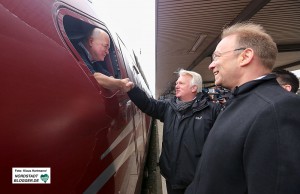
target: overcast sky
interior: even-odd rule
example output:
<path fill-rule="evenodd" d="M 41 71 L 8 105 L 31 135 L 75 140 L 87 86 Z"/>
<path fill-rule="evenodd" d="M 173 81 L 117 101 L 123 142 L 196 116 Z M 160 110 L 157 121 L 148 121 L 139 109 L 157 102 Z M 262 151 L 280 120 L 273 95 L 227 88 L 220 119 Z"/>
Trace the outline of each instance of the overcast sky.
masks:
<path fill-rule="evenodd" d="M 155 1 L 153 0 L 94 0 L 93 3 L 96 8 L 99 12 L 100 19 L 104 21 L 111 28 L 118 33 L 118 34 L 124 42 L 126 46 L 133 49 L 138 58 L 150 86 L 150 88 L 154 95 L 155 89 L 155 22 Z"/>
<path fill-rule="evenodd" d="M 300 77 L 300 70 L 294 70 L 296 71 L 292 71 L 299 79 Z"/>

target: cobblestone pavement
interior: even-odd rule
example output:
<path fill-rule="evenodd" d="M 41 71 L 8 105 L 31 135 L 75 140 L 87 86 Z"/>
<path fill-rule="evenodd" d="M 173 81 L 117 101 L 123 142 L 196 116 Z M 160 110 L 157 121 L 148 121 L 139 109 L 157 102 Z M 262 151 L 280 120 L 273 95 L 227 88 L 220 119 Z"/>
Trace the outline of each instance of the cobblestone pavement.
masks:
<path fill-rule="evenodd" d="M 154 121 L 150 138 L 147 160 L 145 165 L 144 180 L 143 178 L 142 190 L 141 194 L 162 194 L 162 184 L 161 177 L 158 165 L 157 164 L 160 152 L 159 151 L 159 142 L 157 122 L 155 121 Z"/>

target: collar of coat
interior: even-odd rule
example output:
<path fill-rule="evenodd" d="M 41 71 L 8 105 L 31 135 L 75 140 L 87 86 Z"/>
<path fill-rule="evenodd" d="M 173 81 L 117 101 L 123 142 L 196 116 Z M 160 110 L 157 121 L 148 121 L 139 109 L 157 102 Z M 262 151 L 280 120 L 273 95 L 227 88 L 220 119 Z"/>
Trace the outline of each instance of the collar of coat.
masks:
<path fill-rule="evenodd" d="M 236 86 L 233 90 L 232 93 L 233 97 L 235 97 L 237 96 L 248 92 L 262 83 L 268 81 L 272 81 L 270 80 L 276 81 L 276 75 L 271 73 L 260 79 L 253 80 L 246 83 L 240 86 Z"/>
<path fill-rule="evenodd" d="M 196 97 L 193 101 L 192 108 L 194 112 L 200 110 L 201 110 L 207 106 L 208 106 L 208 102 L 206 96 L 201 92 L 199 92 Z M 176 102 L 176 97 L 175 97 L 170 101 L 169 101 L 171 105 L 174 109 L 177 109 Z"/>

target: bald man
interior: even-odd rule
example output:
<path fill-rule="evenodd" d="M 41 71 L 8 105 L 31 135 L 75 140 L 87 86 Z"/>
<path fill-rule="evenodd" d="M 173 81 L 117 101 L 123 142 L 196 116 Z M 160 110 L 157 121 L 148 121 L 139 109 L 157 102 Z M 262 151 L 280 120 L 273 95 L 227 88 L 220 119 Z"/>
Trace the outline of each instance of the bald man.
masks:
<path fill-rule="evenodd" d="M 110 43 L 110 39 L 108 34 L 103 30 L 98 28 L 94 28 L 94 29 L 90 31 L 85 39 L 81 42 L 79 42 L 78 46 L 78 51 L 86 65 L 87 65 L 89 69 L 94 76 L 98 83 L 105 88 L 112 90 L 116 89 L 120 89 L 124 88 L 129 81 L 129 79 L 128 78 L 122 79 L 116 79 L 113 77 L 111 75 L 105 68 L 100 65 L 98 65 L 99 70 L 98 71 L 100 72 L 96 72 L 93 67 L 93 64 L 104 60 L 107 54 L 109 54 Z"/>

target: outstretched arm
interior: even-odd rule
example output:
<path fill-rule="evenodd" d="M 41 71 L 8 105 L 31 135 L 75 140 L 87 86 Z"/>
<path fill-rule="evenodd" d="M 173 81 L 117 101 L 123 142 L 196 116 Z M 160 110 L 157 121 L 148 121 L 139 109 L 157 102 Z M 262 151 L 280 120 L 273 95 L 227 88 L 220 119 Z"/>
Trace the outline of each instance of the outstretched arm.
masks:
<path fill-rule="evenodd" d="M 115 79 L 117 78 L 107 76 L 101 73 L 96 72 L 96 73 L 92 74 L 94 75 L 94 77 L 100 85 L 107 89 L 113 90 L 118 89 L 123 91 L 126 92 L 128 88 L 132 88 L 133 83 L 127 78 L 123 79 Z"/>
<path fill-rule="evenodd" d="M 137 86 L 135 86 L 127 93 L 129 97 L 136 106 L 143 112 L 157 119 L 160 119 L 160 121 L 164 122 L 164 117 L 165 111 L 168 106 L 166 101 L 162 101 L 156 100 L 150 97 L 148 97 L 146 93 L 141 89 Z"/>

